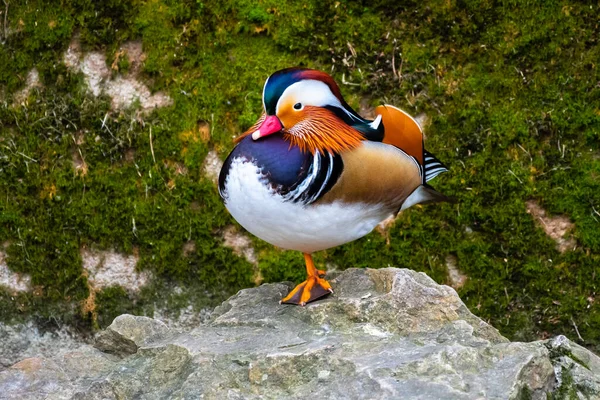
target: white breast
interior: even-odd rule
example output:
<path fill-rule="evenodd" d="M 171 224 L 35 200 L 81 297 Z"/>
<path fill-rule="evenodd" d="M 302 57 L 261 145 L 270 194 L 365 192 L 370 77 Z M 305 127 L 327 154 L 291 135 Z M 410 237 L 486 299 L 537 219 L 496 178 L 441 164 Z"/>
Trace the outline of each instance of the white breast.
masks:
<path fill-rule="evenodd" d="M 367 204 L 350 204 L 339 202 L 320 205 L 307 205 L 286 201 L 272 189 L 261 182 L 261 172 L 254 163 L 236 158 L 232 163 L 225 185 L 226 198 L 225 205 L 234 218 L 247 230 L 258 237 L 278 247 L 310 253 L 340 245 L 357 239 L 371 232 L 377 224 L 389 216 L 391 212 L 377 205 Z"/>

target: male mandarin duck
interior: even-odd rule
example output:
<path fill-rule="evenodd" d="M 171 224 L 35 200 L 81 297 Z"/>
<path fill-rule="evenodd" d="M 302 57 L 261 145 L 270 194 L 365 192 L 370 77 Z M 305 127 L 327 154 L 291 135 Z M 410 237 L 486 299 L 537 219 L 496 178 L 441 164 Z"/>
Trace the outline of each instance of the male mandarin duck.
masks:
<path fill-rule="evenodd" d="M 448 169 L 424 148 L 422 131 L 417 122 L 406 113 L 390 105 L 379 106 L 375 110 L 377 117 L 372 121 L 364 119 L 345 102 L 335 81 L 326 73 L 311 69 L 289 68 L 274 73 L 267 79 L 263 91 L 263 113 L 255 125 L 237 139 L 237 145 L 225 161 L 219 176 L 219 192 L 228 211 L 245 229 L 265 241 L 279 247 L 303 252 L 308 278 L 291 291 L 281 302 L 303 305 L 332 292 L 331 285 L 323 278 L 326 272 L 316 269 L 311 253 L 351 242 L 368 234 L 383 220 L 413 205 L 449 200 L 426 183 Z"/>

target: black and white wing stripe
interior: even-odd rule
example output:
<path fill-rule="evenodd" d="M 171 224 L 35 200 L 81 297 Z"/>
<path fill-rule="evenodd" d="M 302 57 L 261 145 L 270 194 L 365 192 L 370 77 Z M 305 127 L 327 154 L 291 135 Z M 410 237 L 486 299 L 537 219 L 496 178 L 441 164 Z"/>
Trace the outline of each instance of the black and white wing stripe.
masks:
<path fill-rule="evenodd" d="M 424 182 L 427 182 L 439 175 L 441 173 L 448 171 L 448 168 L 437 159 L 430 153 L 424 150 L 424 164 L 423 168 L 424 172 Z"/>
<path fill-rule="evenodd" d="M 295 202 L 300 202 L 305 204 L 309 204 L 315 202 L 329 191 L 337 181 L 343 169 L 343 162 L 340 155 L 327 152 L 324 155 L 316 151 L 313 157 L 312 163 L 304 180 L 298 184 L 295 188 L 283 196 L 285 200 Z"/>

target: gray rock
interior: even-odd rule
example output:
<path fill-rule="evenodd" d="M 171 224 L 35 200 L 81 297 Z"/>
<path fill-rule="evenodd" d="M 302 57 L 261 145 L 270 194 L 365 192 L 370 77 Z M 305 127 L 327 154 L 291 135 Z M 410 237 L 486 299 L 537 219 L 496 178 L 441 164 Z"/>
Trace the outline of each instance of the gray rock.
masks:
<path fill-rule="evenodd" d="M 7 399 L 21 400 L 34 399 L 70 399 L 72 392 L 72 387 L 69 377 L 54 361 L 43 358 L 32 357 L 21 361 L 11 367 L 0 373 L 0 398 Z"/>
<path fill-rule="evenodd" d="M 64 354 L 71 351 L 75 348 L 80 347 L 89 341 L 87 337 L 82 335 L 77 331 L 66 326 L 51 330 L 41 330 L 38 325 L 31 320 L 26 323 L 18 325 L 9 325 L 0 323 L 0 371 L 4 370 L 17 362 L 26 358 L 36 357 L 49 358 Z"/>
<path fill-rule="evenodd" d="M 96 336 L 96 341 L 91 335 L 83 333 L 74 328 L 67 325 L 58 326 L 58 321 L 50 327 L 43 321 L 33 319 L 24 323 L 13 325 L 0 323 L 0 371 L 4 370 L 17 362 L 26 358 L 36 357 L 40 358 L 54 358 L 61 356 L 85 345 L 96 343 L 97 346 L 102 346 L 103 335 L 120 335 L 119 331 L 103 331 Z M 155 319 L 148 319 L 150 324 L 159 333 L 164 323 L 173 328 L 190 330 L 208 319 L 213 309 L 206 308 L 194 313 L 192 305 L 177 312 L 164 309 L 154 311 Z M 113 349 L 114 353 L 118 354 L 122 351 L 128 354 L 135 353 L 138 347 L 132 339 L 138 337 L 131 331 L 130 335 L 123 338 L 122 349 Z M 122 324 L 117 328 L 115 323 L 111 328 L 127 330 Z M 147 335 L 145 331 L 138 333 L 147 339 L 153 335 Z M 136 329 L 142 329 L 143 324 L 141 322 Z M 114 346 L 112 339 L 107 342 Z M 138 326 L 137 321 L 133 325 Z"/>
<path fill-rule="evenodd" d="M 97 336 L 97 350 L 87 347 L 51 359 L 24 360 L 0 373 L 0 398 L 147 399 L 285 399 L 324 398 L 374 399 L 402 398 L 411 399 L 495 399 L 600 398 L 600 358 L 562 336 L 546 341 L 527 343 L 511 343 L 490 326 L 469 312 L 452 288 L 439 285 L 422 273 L 406 270 L 389 268 L 377 270 L 347 270 L 331 281 L 335 295 L 304 307 L 278 305 L 279 301 L 292 284 L 269 284 L 241 291 L 215 309 L 209 321 L 187 332 L 171 329 L 159 321 L 148 318 L 125 315 L 118 317 L 111 326 Z M 39 365 L 34 371 L 22 363 Z"/>
<path fill-rule="evenodd" d="M 561 393 L 567 397 L 571 395 L 587 394 L 596 398 L 600 398 L 600 358 L 591 353 L 586 349 L 571 341 L 564 336 L 560 335 L 545 342 L 546 346 L 549 350 L 558 384 L 562 389 Z M 593 371 L 596 375 L 596 379 L 589 379 L 589 376 Z"/>
<path fill-rule="evenodd" d="M 102 351 L 123 357 L 128 355 L 135 354 L 140 347 L 146 343 L 159 339 L 169 334 L 170 330 L 166 324 L 160 321 L 150 318 L 142 316 L 122 315 L 117 317 L 109 327 L 105 330 L 100 332 L 96 337 L 95 347 Z"/>

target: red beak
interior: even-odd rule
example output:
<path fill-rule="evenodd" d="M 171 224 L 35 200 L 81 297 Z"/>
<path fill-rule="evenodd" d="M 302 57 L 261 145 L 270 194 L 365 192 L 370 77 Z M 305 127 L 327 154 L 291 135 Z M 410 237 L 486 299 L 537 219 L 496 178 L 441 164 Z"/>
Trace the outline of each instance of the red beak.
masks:
<path fill-rule="evenodd" d="M 281 122 L 277 116 L 272 115 L 268 115 L 258 129 L 252 135 L 253 140 L 258 140 L 258 139 L 278 132 L 282 130 L 283 126 Z"/>

